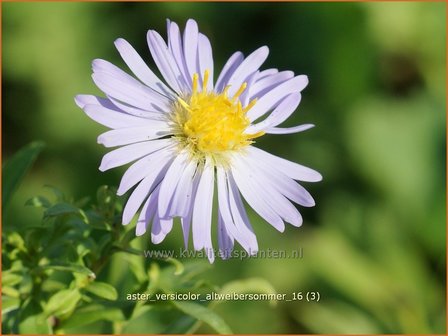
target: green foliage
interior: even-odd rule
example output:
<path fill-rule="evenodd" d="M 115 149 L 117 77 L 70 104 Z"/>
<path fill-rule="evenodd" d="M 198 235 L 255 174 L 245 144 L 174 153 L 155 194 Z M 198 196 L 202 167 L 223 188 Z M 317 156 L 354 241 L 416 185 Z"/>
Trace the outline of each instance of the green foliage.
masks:
<path fill-rule="evenodd" d="M 29 226 L 22 231 L 5 230 L 2 235 L 2 258 L 3 262 L 2 297 L 3 333 L 66 333 L 75 331 L 80 327 L 101 321 L 108 324 L 117 332 L 121 331 L 136 318 L 161 307 L 165 311 L 175 311 L 184 315 L 180 320 L 188 319 L 186 324 L 168 323 L 166 327 L 186 331 L 191 328 L 196 328 L 203 322 L 209 325 L 216 333 L 230 334 L 231 330 L 220 316 L 211 310 L 212 304 L 176 301 L 172 299 L 155 301 L 127 299 L 127 294 L 119 293 L 114 285 L 102 280 L 106 268 L 115 254 L 128 259 L 134 281 L 128 294 L 156 294 L 185 293 L 209 286 L 197 277 L 211 266 L 206 261 L 184 263 L 172 258 L 145 262 L 142 251 L 130 246 L 135 236 L 133 230 L 121 225 L 122 200 L 116 198 L 116 188 L 103 186 L 98 189 L 96 203 L 88 207 L 85 200 L 75 201 L 68 198 L 60 191 L 53 187 L 54 201 L 39 195 L 30 199 L 24 205 L 43 209 L 43 218 L 39 225 Z M 36 151 L 22 151 L 18 155 L 24 163 L 36 158 Z M 7 163 L 6 178 L 12 173 L 11 164 Z M 21 182 L 17 178 L 16 187 Z"/>

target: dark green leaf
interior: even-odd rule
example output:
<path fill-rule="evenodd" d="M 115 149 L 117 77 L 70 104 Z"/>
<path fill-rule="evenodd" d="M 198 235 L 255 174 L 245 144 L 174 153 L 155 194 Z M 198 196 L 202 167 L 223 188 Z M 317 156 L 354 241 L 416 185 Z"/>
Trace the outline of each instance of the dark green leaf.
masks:
<path fill-rule="evenodd" d="M 57 203 L 46 210 L 44 214 L 47 217 L 51 217 L 58 216 L 66 214 L 79 214 L 80 209 L 70 204 L 66 203 Z"/>
<path fill-rule="evenodd" d="M 84 287 L 85 290 L 97 296 L 105 299 L 115 301 L 118 297 L 118 295 L 116 289 L 112 286 L 106 283 L 100 282 L 93 282 L 88 285 L 88 286 Z"/>
<path fill-rule="evenodd" d="M 25 205 L 28 206 L 33 206 L 39 208 L 43 208 L 41 207 L 47 208 L 51 206 L 51 202 L 46 198 L 42 196 L 36 196 L 26 201 Z"/>
<path fill-rule="evenodd" d="M 3 174 L 2 185 L 2 206 L 4 209 L 15 191 L 39 154 L 45 146 L 43 142 L 33 142 L 20 150 L 11 158 L 5 163 L 2 170 Z"/>
<path fill-rule="evenodd" d="M 223 319 L 214 312 L 206 307 L 196 303 L 191 302 L 177 301 L 173 301 L 173 303 L 178 309 L 184 313 L 197 319 L 207 324 L 217 332 L 221 334 L 232 334 L 230 327 L 225 323 Z"/>

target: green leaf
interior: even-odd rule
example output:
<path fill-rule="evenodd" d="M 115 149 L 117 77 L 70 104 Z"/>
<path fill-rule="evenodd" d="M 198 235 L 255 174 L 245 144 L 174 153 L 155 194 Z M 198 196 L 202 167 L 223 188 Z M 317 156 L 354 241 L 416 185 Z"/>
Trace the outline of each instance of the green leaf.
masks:
<path fill-rule="evenodd" d="M 62 271 L 79 273 L 84 274 L 90 277 L 91 278 L 96 278 L 95 273 L 87 267 L 77 264 L 64 263 L 61 263 L 57 264 L 52 264 L 40 266 L 34 269 L 38 271 L 41 270 L 48 270 L 46 269 Z"/>
<path fill-rule="evenodd" d="M 65 315 L 73 310 L 76 306 L 78 302 L 81 298 L 81 295 L 77 289 L 67 289 L 59 292 L 55 294 L 50 298 L 45 306 L 44 311 L 47 316 L 53 315 L 58 316 Z"/>
<path fill-rule="evenodd" d="M 19 308 L 20 302 L 20 300 L 16 298 L 2 297 L 2 314 L 3 316 L 6 314 Z"/>
<path fill-rule="evenodd" d="M 221 334 L 232 334 L 230 327 L 225 323 L 223 319 L 214 312 L 208 308 L 196 303 L 191 302 L 177 301 L 173 301 L 174 306 L 184 313 L 197 319 L 207 324 L 217 332 Z"/>
<path fill-rule="evenodd" d="M 42 314 L 34 315 L 28 317 L 24 320 L 20 322 L 19 326 L 19 330 L 20 334 L 52 334 L 52 330 L 49 322 L 47 318 Z"/>
<path fill-rule="evenodd" d="M 88 286 L 84 287 L 85 290 L 99 297 L 109 300 L 113 301 L 117 299 L 118 298 L 118 294 L 115 288 L 112 286 L 106 283 L 102 282 L 93 282 L 88 285 Z"/>
<path fill-rule="evenodd" d="M 19 150 L 16 154 L 5 163 L 2 170 L 3 174 L 2 185 L 2 207 L 5 208 L 17 188 L 39 154 L 45 146 L 43 142 L 33 142 Z"/>
<path fill-rule="evenodd" d="M 27 206 L 33 206 L 39 208 L 48 208 L 51 206 L 51 202 L 46 198 L 42 196 L 36 196 L 26 201 L 25 204 Z"/>
<path fill-rule="evenodd" d="M 2 286 L 13 286 L 21 282 L 22 280 L 22 276 L 8 271 L 2 273 Z"/>
<path fill-rule="evenodd" d="M 18 298 L 20 295 L 19 291 L 13 287 L 6 286 L 2 286 L 2 294 L 3 294 L 10 297 L 14 298 Z"/>
<path fill-rule="evenodd" d="M 58 216 L 66 214 L 79 214 L 80 209 L 70 204 L 66 203 L 57 203 L 46 210 L 44 214 L 45 217 L 51 217 Z"/>
<path fill-rule="evenodd" d="M 68 319 L 61 324 L 61 329 L 67 329 L 81 326 L 93 323 L 94 322 L 102 320 L 109 321 L 117 322 L 124 321 L 125 318 L 121 310 L 117 308 L 110 308 L 99 305 L 89 305 L 81 310 L 77 310 L 76 314 L 74 314 Z"/>

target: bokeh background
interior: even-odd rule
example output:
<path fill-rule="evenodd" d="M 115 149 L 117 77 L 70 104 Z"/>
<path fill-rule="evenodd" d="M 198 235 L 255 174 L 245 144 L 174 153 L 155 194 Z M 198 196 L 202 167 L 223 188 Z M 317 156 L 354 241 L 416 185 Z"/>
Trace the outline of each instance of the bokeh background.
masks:
<path fill-rule="evenodd" d="M 24 207 L 24 202 L 32 196 L 45 193 L 44 185 L 52 185 L 77 198 L 94 194 L 100 184 L 117 185 L 124 168 L 102 173 L 97 170 L 104 150 L 95 139 L 105 129 L 89 119 L 74 104 L 73 97 L 80 93 L 100 94 L 90 79 L 90 63 L 95 58 L 103 58 L 126 68 L 112 44 L 116 38 L 123 37 L 133 44 L 147 62 L 153 66 L 146 44 L 146 31 L 151 28 L 166 34 L 166 17 L 183 26 L 188 18 L 195 18 L 212 42 L 216 68 L 220 68 L 235 49 L 247 54 L 261 45 L 268 45 L 271 52 L 265 66 L 307 74 L 310 80 L 298 110 L 287 124 L 314 123 L 316 128 L 300 134 L 262 137 L 256 145 L 274 153 L 317 169 L 325 176 L 322 182 L 306 186 L 316 198 L 317 207 L 303 210 L 304 224 L 301 228 L 288 227 L 283 235 L 250 213 L 262 249 L 303 249 L 303 259 L 256 259 L 217 261 L 204 276 L 206 281 L 219 285 L 231 280 L 258 277 L 268 280 L 279 293 L 319 290 L 320 303 L 280 302 L 274 307 L 265 302 L 225 302 L 215 308 L 236 333 L 445 333 L 446 263 L 445 180 L 446 3 L 373 3 L 10 3 L 2 3 L 2 152 L 4 161 L 21 147 L 34 140 L 43 140 L 47 147 L 18 191 L 3 222 L 3 228 L 19 228 L 39 222 L 41 211 Z M 124 331 L 144 333 L 162 332 L 168 318 L 149 312 Z M 102 277 L 119 287 L 127 268 L 115 259 Z M 181 233 L 178 227 L 158 249 L 177 249 L 181 243 Z M 88 332 L 105 332 L 101 322 L 89 327 Z M 146 237 L 142 237 L 142 246 L 154 248 Z"/>

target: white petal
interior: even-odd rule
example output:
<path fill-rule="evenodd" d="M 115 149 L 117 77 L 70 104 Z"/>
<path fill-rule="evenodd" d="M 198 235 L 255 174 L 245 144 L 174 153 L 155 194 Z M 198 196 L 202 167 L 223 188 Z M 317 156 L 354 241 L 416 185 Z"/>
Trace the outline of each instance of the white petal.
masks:
<path fill-rule="evenodd" d="M 128 225 L 142 204 L 145 200 L 153 191 L 157 186 L 163 178 L 165 172 L 167 168 L 163 167 L 157 174 L 152 173 L 145 177 L 138 185 L 134 190 L 130 196 L 124 208 L 122 217 L 122 221 L 124 225 Z"/>
<path fill-rule="evenodd" d="M 149 111 L 140 109 L 121 102 L 116 99 L 112 97 L 108 96 L 109 101 L 110 100 L 114 107 L 114 109 L 118 109 L 126 113 L 136 117 L 154 120 L 165 120 L 166 122 L 166 113 L 169 111 Z"/>
<path fill-rule="evenodd" d="M 157 206 L 158 195 L 159 187 L 157 187 L 149 197 L 142 208 L 141 212 L 138 219 L 136 226 L 136 235 L 139 236 L 143 235 L 147 230 L 148 225 L 153 219 Z"/>
<path fill-rule="evenodd" d="M 174 192 L 181 177 L 183 172 L 187 166 L 188 163 L 187 160 L 189 154 L 185 150 L 184 152 L 178 153 L 176 157 L 166 173 L 165 177 L 161 184 L 160 192 L 159 197 L 158 214 L 161 218 L 165 218 L 168 212 L 170 204 L 174 196 Z"/>
<path fill-rule="evenodd" d="M 172 54 L 184 79 L 185 84 L 187 85 L 187 89 L 191 91 L 191 85 L 192 79 L 190 76 L 187 68 L 183 51 L 183 45 L 179 27 L 175 22 L 168 22 L 168 47 Z"/>
<path fill-rule="evenodd" d="M 214 186 L 214 169 L 209 159 L 207 159 L 205 166 L 201 175 L 195 199 L 192 217 L 192 223 L 193 243 L 195 250 L 205 249 L 211 247 L 211 226 L 212 206 Z"/>
<path fill-rule="evenodd" d="M 238 51 L 233 54 L 232 55 L 227 61 L 222 70 L 216 82 L 215 89 L 215 91 L 219 93 L 223 91 L 230 77 L 238 67 L 244 59 L 244 57 L 242 53 Z"/>
<path fill-rule="evenodd" d="M 162 169 L 167 165 L 171 164 L 174 158 L 173 151 L 167 147 L 162 149 L 148 155 L 137 161 L 127 169 L 122 178 L 117 193 L 118 195 L 122 195 L 125 193 L 139 182 L 148 175 L 156 173 Z"/>
<path fill-rule="evenodd" d="M 258 191 L 254 187 L 254 183 L 250 180 L 254 177 L 251 176 L 251 172 L 246 170 L 242 164 L 238 164 L 239 159 L 236 155 L 233 158 L 232 175 L 237 185 L 243 196 L 252 208 L 265 220 L 273 226 L 278 230 L 282 232 L 285 226 L 281 218 L 261 196 Z M 262 183 L 265 181 L 257 181 L 257 183 Z"/>
<path fill-rule="evenodd" d="M 92 119 L 97 122 L 107 127 L 114 129 L 120 129 L 124 128 L 141 126 L 145 125 L 150 126 L 153 122 L 153 120 L 132 116 L 128 114 L 118 111 L 117 112 L 118 108 L 112 109 L 107 108 L 100 105 L 94 105 L 88 104 L 83 107 L 84 112 Z"/>
<path fill-rule="evenodd" d="M 295 226 L 300 226 L 302 223 L 302 217 L 294 205 L 280 192 L 272 185 L 270 179 L 263 170 L 261 170 L 256 166 L 252 166 L 247 162 L 247 158 L 241 156 L 238 160 L 234 160 L 233 164 L 236 170 L 238 169 L 243 175 L 255 193 L 257 193 L 262 200 L 274 211 L 287 222 Z M 276 228 L 283 233 L 284 226 Z"/>
<path fill-rule="evenodd" d="M 251 99 L 263 97 L 262 96 L 271 90 L 275 87 L 289 79 L 293 78 L 295 74 L 291 71 L 282 71 L 282 72 L 270 75 L 256 81 L 251 87 Z"/>
<path fill-rule="evenodd" d="M 102 134 L 98 137 L 98 143 L 103 145 L 106 147 L 112 147 L 124 145 L 156 139 L 163 137 L 167 135 L 172 134 L 172 130 L 164 123 L 159 126 L 157 125 L 124 128 L 112 130 L 106 132 Z M 164 125 L 164 127 L 160 126 Z"/>
<path fill-rule="evenodd" d="M 209 77 L 207 85 L 207 90 L 209 91 L 213 90 L 214 67 L 213 60 L 212 49 L 211 44 L 208 38 L 204 35 L 200 33 L 198 40 L 198 58 L 199 64 L 200 78 L 202 78 L 201 87 L 203 88 L 202 84 L 204 79 L 204 74 L 207 69 L 209 72 Z"/>
<path fill-rule="evenodd" d="M 222 218 L 220 214 L 218 212 L 218 235 L 219 253 L 221 257 L 223 260 L 227 259 L 231 257 L 231 252 L 233 249 L 233 238 L 229 236 L 225 227 L 225 225 Z"/>
<path fill-rule="evenodd" d="M 285 128 L 273 127 L 266 129 L 266 133 L 271 134 L 288 134 L 301 132 L 305 131 L 314 127 L 316 125 L 310 124 L 304 124 L 293 127 Z"/>
<path fill-rule="evenodd" d="M 248 146 L 247 150 L 256 157 L 257 162 L 264 162 L 272 167 L 274 167 L 288 176 L 296 180 L 304 181 L 309 182 L 318 182 L 322 180 L 322 175 L 316 171 L 312 169 L 288 160 L 278 157 L 260 149 L 252 146 Z"/>
<path fill-rule="evenodd" d="M 261 80 L 265 78 L 274 74 L 278 73 L 278 69 L 272 68 L 268 69 L 266 69 L 262 71 L 260 71 L 259 76 L 258 75 L 257 80 Z"/>
<path fill-rule="evenodd" d="M 239 99 L 240 100 L 243 107 L 246 107 L 250 101 L 251 96 L 250 91 L 252 89 L 250 89 L 260 72 L 256 71 L 246 79 L 247 86 L 246 90 L 242 93 Z"/>
<path fill-rule="evenodd" d="M 184 55 L 186 63 L 187 68 L 191 79 L 195 73 L 199 73 L 199 70 L 197 66 L 198 39 L 199 34 L 198 26 L 195 20 L 189 19 L 186 24 L 183 37 Z"/>
<path fill-rule="evenodd" d="M 288 80 L 277 86 L 273 89 L 260 98 L 252 109 L 248 111 L 247 117 L 252 121 L 257 119 L 266 113 L 278 104 L 283 98 L 292 93 L 297 92 L 301 92 L 305 88 L 308 83 L 308 78 L 304 75 L 300 75 Z"/>
<path fill-rule="evenodd" d="M 231 174 L 229 174 L 227 179 L 229 194 L 229 201 L 231 212 L 238 230 L 245 238 L 248 243 L 248 248 L 245 250 L 251 255 L 255 255 L 258 251 L 258 245 L 257 238 L 251 225 L 245 209 L 237 186 Z"/>
<path fill-rule="evenodd" d="M 248 154 L 244 158 L 248 163 L 249 166 L 258 167 L 254 169 L 260 169 L 266 176 L 266 183 L 268 183 L 279 192 L 296 203 L 297 203 L 303 206 L 310 207 L 314 206 L 315 202 L 313 198 L 305 188 L 276 168 L 271 166 L 263 161 L 259 161 L 254 155 Z"/>
<path fill-rule="evenodd" d="M 238 67 L 230 78 L 226 84 L 231 86 L 228 92 L 230 97 L 234 95 L 246 79 L 249 76 L 259 69 L 266 59 L 269 53 L 268 47 L 264 46 L 256 50 L 247 57 Z"/>
<path fill-rule="evenodd" d="M 197 190 L 202 172 L 198 171 L 197 170 L 193 179 L 191 194 L 191 196 L 189 199 L 187 198 L 188 203 L 187 206 L 188 210 L 187 214 L 183 217 L 181 217 L 181 224 L 184 237 L 184 240 L 185 248 L 188 248 L 189 235 L 193 210 L 194 205 L 196 196 Z"/>
<path fill-rule="evenodd" d="M 286 97 L 274 110 L 268 117 L 259 123 L 253 124 L 248 127 L 245 132 L 247 134 L 253 134 L 276 126 L 284 121 L 295 111 L 299 104 L 302 96 L 298 93 L 294 93 Z"/>
<path fill-rule="evenodd" d="M 103 158 L 99 169 L 103 171 L 123 165 L 138 159 L 144 156 L 161 149 L 166 147 L 172 144 L 174 142 L 170 139 L 161 139 L 159 140 L 155 140 L 139 143 L 128 145 L 114 150 L 106 154 Z"/>
<path fill-rule="evenodd" d="M 113 64 L 107 61 L 99 59 L 95 59 L 92 63 L 93 73 L 92 77 L 96 85 L 106 94 L 131 105 L 149 111 L 157 110 L 166 111 L 169 107 L 170 100 L 166 97 L 149 88 Z"/>
<path fill-rule="evenodd" d="M 169 51 L 168 48 L 163 39 L 157 32 L 153 30 L 149 30 L 147 34 L 147 39 L 149 48 L 152 56 L 159 70 L 168 84 L 169 84 L 172 89 L 179 94 L 185 89 L 186 85 L 183 79 L 183 77 L 173 56 Z"/>
<path fill-rule="evenodd" d="M 189 209 L 191 206 L 191 202 L 193 190 L 193 180 L 197 165 L 196 161 L 190 160 L 187 166 L 184 170 L 177 186 L 172 200 L 172 204 L 171 208 L 169 212 L 169 216 L 178 216 L 183 217 L 187 216 Z"/>
<path fill-rule="evenodd" d="M 166 96 L 174 97 L 174 92 L 165 85 L 150 69 L 133 47 L 125 40 L 119 37 L 114 43 L 121 56 L 130 69 L 136 76 L 140 80 L 149 87 L 155 91 Z"/>

